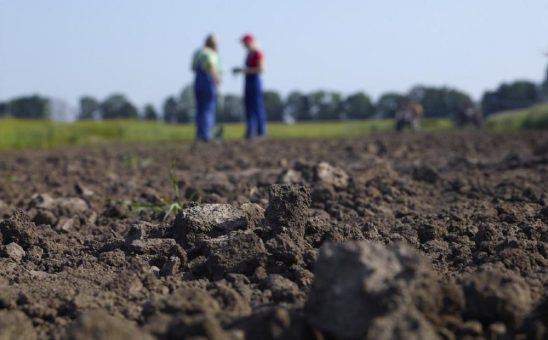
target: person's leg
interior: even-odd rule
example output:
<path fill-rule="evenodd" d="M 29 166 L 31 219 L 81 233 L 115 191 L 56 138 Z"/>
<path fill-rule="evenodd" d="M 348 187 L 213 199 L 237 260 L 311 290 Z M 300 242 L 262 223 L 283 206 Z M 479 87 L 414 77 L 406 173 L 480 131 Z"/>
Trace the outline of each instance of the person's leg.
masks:
<path fill-rule="evenodd" d="M 195 91 L 196 105 L 196 114 L 195 118 L 196 130 L 196 140 L 203 141 L 205 137 L 204 134 L 204 122 L 203 124 L 205 113 L 205 106 L 204 95 L 203 91 L 197 90 Z"/>
<path fill-rule="evenodd" d="M 246 91 L 245 96 L 244 104 L 245 104 L 246 126 L 246 133 L 245 137 L 249 139 L 253 137 L 254 136 L 255 122 L 255 115 L 254 110 L 253 99 L 251 93 L 248 91 Z"/>
<path fill-rule="evenodd" d="M 215 92 L 209 92 L 208 97 L 207 106 L 205 111 L 206 113 L 204 117 L 204 130 L 205 128 L 204 135 L 206 139 L 206 140 L 210 140 L 211 138 L 212 131 L 215 123 L 216 103 L 216 97 L 214 93 Z"/>
<path fill-rule="evenodd" d="M 262 90 L 261 92 L 260 90 L 256 98 L 256 104 L 257 110 L 256 108 L 257 126 L 257 135 L 261 137 L 265 135 L 266 131 L 266 113 L 264 105 Z"/>

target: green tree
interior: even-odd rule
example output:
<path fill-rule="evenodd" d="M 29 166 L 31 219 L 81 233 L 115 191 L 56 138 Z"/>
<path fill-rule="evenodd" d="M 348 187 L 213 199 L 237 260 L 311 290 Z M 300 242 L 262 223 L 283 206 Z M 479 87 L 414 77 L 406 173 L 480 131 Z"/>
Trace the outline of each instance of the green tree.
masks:
<path fill-rule="evenodd" d="M 187 123 L 191 121 L 191 119 L 195 114 L 196 107 L 193 86 L 189 85 L 184 87 L 179 96 L 177 106 L 177 123 Z"/>
<path fill-rule="evenodd" d="M 217 121 L 222 123 L 225 122 L 237 122 L 241 121 L 242 115 L 244 110 L 243 105 L 242 98 L 236 95 L 227 94 L 222 97 L 222 105 L 219 105 L 218 108 Z"/>
<path fill-rule="evenodd" d="M 500 111 L 517 109 L 521 108 L 525 108 L 537 103 L 541 100 L 541 96 L 538 90 L 537 85 L 529 81 L 516 81 L 509 84 L 504 83 L 501 85 L 494 91 L 487 91 L 483 96 L 481 104 L 483 110 L 486 115 Z"/>
<path fill-rule="evenodd" d="M 412 100 L 422 105 L 424 109 L 424 117 L 455 117 L 472 104 L 472 98 L 467 94 L 458 90 L 444 87 L 439 88 L 420 86 L 415 86 L 410 92 L 408 96 Z"/>
<path fill-rule="evenodd" d="M 144 111 L 143 118 L 146 120 L 154 120 L 152 121 L 158 120 L 158 114 L 156 110 L 152 105 L 149 104 L 144 107 Z"/>
<path fill-rule="evenodd" d="M 163 108 L 163 118 L 165 122 L 170 123 L 188 123 L 191 119 L 195 113 L 195 104 L 194 91 L 192 86 L 185 86 L 181 92 L 178 96 L 170 96 L 164 101 Z"/>
<path fill-rule="evenodd" d="M 8 115 L 9 114 L 8 109 L 8 103 L 2 102 L 0 102 L 0 117 L 4 117 Z"/>
<path fill-rule="evenodd" d="M 284 104 L 282 99 L 278 92 L 274 91 L 265 91 L 264 96 L 265 108 L 268 121 L 283 121 L 284 117 Z"/>
<path fill-rule="evenodd" d="M 541 91 L 543 95 L 545 100 L 548 100 L 548 68 L 547 66 L 545 77 L 545 79 L 541 85 Z"/>
<path fill-rule="evenodd" d="M 85 96 L 79 99 L 79 109 L 78 118 L 79 120 L 90 119 L 98 119 L 100 114 L 100 105 L 99 101 L 94 98 L 90 96 Z"/>
<path fill-rule="evenodd" d="M 9 106 L 9 110 L 11 115 L 16 118 L 33 119 L 49 119 L 50 113 L 49 99 L 36 95 L 30 96 L 20 97 L 10 101 Z"/>
<path fill-rule="evenodd" d="M 307 96 L 297 91 L 295 91 L 290 93 L 286 101 L 285 108 L 286 112 L 289 117 L 298 121 L 304 121 L 314 119 L 311 113 L 309 100 Z"/>
<path fill-rule="evenodd" d="M 309 108 L 311 116 L 315 119 L 324 120 L 334 120 L 342 118 L 341 116 L 342 106 L 342 102 L 340 94 L 333 92 L 329 92 L 320 90 L 313 92 L 308 95 Z"/>
<path fill-rule="evenodd" d="M 405 95 L 400 94 L 396 93 L 386 93 L 381 96 L 377 102 L 376 109 L 377 115 L 383 118 L 394 118 L 399 107 L 404 101 L 408 99 Z"/>
<path fill-rule="evenodd" d="M 163 108 L 163 118 L 166 123 L 177 123 L 177 116 L 178 108 L 177 101 L 174 96 L 170 96 L 164 101 Z"/>
<path fill-rule="evenodd" d="M 110 96 L 100 104 L 101 118 L 104 119 L 129 118 L 138 118 L 138 110 L 124 95 L 120 94 L 114 94 Z"/>
<path fill-rule="evenodd" d="M 375 110 L 373 105 L 370 99 L 367 95 L 362 92 L 359 92 L 354 94 L 350 95 L 344 100 L 343 105 L 343 110 L 346 115 L 347 119 L 362 119 L 371 118 L 374 114 Z"/>

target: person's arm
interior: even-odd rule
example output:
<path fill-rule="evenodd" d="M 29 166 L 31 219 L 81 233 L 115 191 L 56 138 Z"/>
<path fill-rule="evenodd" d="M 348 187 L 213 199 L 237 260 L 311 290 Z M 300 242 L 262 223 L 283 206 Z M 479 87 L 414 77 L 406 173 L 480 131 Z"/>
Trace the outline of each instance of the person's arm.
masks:
<path fill-rule="evenodd" d="M 264 70 L 264 59 L 261 53 L 257 51 L 256 60 L 256 66 L 249 67 L 247 66 L 241 68 L 239 67 L 232 69 L 235 74 L 239 73 L 250 74 L 259 74 L 263 72 Z"/>
<path fill-rule="evenodd" d="M 259 60 L 258 63 L 258 65 L 254 67 L 247 67 L 243 68 L 242 72 L 246 74 L 259 74 L 263 72 L 264 70 L 263 64 L 264 66 L 263 60 Z"/>

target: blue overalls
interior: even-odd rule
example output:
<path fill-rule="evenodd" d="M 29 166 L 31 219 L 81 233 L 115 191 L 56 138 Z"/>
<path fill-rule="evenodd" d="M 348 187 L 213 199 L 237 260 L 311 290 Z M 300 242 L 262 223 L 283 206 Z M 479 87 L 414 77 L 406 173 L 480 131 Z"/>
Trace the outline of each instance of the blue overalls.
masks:
<path fill-rule="evenodd" d="M 197 132 L 196 139 L 200 141 L 207 141 L 211 139 L 211 132 L 215 123 L 216 101 L 216 87 L 215 82 L 209 73 L 199 68 L 196 71 L 194 86 L 196 105 L 196 122 Z"/>
<path fill-rule="evenodd" d="M 266 112 L 265 112 L 261 79 L 260 74 L 247 74 L 245 77 L 245 98 L 244 98 L 246 114 L 246 122 L 247 126 L 246 131 L 246 138 L 252 138 L 255 134 L 259 136 L 264 136 L 266 131 Z"/>

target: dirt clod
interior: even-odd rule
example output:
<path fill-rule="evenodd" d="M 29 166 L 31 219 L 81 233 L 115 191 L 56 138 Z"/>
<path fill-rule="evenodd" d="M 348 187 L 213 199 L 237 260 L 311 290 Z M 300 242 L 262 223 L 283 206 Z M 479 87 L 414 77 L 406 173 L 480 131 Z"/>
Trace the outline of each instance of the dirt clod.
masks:
<path fill-rule="evenodd" d="M 380 244 L 363 241 L 361 242 L 349 242 L 342 244 L 327 244 L 322 246 L 314 272 L 315 276 L 307 304 L 307 315 L 311 323 L 319 329 L 342 338 L 359 338 L 364 336 L 377 318 L 381 318 L 400 309 L 415 309 L 428 314 L 437 314 L 441 304 L 441 295 L 439 286 L 428 261 L 404 245 L 396 244 L 386 247 Z M 428 293 L 421 290 L 428 289 Z"/>

